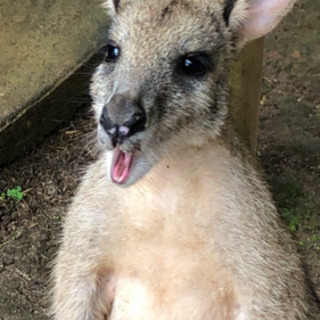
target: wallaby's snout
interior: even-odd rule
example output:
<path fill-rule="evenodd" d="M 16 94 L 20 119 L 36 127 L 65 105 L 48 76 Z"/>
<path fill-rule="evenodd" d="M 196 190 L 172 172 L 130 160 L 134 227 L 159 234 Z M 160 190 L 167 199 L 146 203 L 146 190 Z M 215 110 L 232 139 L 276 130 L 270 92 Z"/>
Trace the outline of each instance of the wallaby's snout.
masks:
<path fill-rule="evenodd" d="M 117 144 L 121 144 L 127 139 L 137 133 L 144 130 L 146 123 L 146 115 L 144 110 L 139 102 L 131 98 L 127 97 L 123 95 L 114 95 L 108 104 L 103 107 L 102 113 L 100 119 L 100 123 L 103 128 L 111 140 L 113 147 L 116 147 Z"/>

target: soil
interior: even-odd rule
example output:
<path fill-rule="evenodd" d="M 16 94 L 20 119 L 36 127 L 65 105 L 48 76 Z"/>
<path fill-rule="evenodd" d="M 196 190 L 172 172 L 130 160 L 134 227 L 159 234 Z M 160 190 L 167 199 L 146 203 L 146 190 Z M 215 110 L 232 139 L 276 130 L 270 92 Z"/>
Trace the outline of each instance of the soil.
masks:
<path fill-rule="evenodd" d="M 320 297 L 320 108 L 319 82 L 320 74 L 320 53 L 319 46 L 320 14 L 320 4 L 316 0 L 301 1 L 273 34 L 266 39 L 265 66 L 262 90 L 258 156 L 264 169 L 280 213 L 297 239 L 309 277 Z M 89 163 L 95 159 L 94 144 L 94 124 L 88 110 L 89 101 L 83 101 L 84 106 L 72 123 L 62 125 L 58 131 L 47 137 L 45 142 L 9 165 L 0 169 L 0 192 L 4 193 L 0 201 L 0 320 L 37 320 L 48 319 L 47 310 L 49 304 L 50 272 L 59 243 L 63 218 L 83 172 Z M 19 201 L 6 195 L 7 190 L 21 185 L 23 199 Z"/>

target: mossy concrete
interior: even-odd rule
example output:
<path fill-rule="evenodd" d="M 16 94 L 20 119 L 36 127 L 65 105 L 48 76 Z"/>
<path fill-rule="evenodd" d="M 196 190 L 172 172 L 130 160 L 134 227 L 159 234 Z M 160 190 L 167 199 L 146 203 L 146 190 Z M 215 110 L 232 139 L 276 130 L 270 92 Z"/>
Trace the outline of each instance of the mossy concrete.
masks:
<path fill-rule="evenodd" d="M 98 0 L 34 0 L 16 1 L 2 0 L 0 4 L 0 46 L 1 50 L 0 63 L 0 164 L 10 161 L 19 153 L 31 145 L 41 140 L 45 134 L 62 121 L 68 121 L 72 116 L 79 105 L 78 101 L 87 93 L 88 79 L 94 65 L 92 61 L 81 68 L 93 55 L 102 43 L 106 28 L 106 17 Z"/>

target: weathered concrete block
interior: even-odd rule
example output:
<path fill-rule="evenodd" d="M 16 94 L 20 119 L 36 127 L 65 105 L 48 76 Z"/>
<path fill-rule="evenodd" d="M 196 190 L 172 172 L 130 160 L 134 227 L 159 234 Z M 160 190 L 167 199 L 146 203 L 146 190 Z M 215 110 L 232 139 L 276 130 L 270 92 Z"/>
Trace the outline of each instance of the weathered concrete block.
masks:
<path fill-rule="evenodd" d="M 104 12 L 99 6 L 99 1 L 85 0 L 27 0 L 22 2 L 3 0 L 0 6 L 0 46 L 1 50 L 0 61 L 0 164 L 10 161 L 19 153 L 32 144 L 42 139 L 44 135 L 62 121 L 68 121 L 80 104 L 73 102 L 86 94 L 91 66 L 79 68 L 87 62 L 103 41 L 102 36 L 106 27 L 106 17 Z"/>

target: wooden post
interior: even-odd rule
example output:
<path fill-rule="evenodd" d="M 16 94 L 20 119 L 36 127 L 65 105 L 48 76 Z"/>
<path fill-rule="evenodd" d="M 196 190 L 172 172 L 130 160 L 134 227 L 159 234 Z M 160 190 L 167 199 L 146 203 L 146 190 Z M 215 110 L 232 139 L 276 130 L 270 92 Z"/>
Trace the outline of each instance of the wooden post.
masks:
<path fill-rule="evenodd" d="M 258 115 L 260 96 L 261 79 L 263 59 L 263 37 L 250 43 L 243 48 L 237 60 L 235 61 L 231 71 L 229 80 L 231 89 L 231 116 L 236 130 L 242 139 L 247 142 L 252 152 L 255 154 L 257 146 L 258 122 Z"/>

